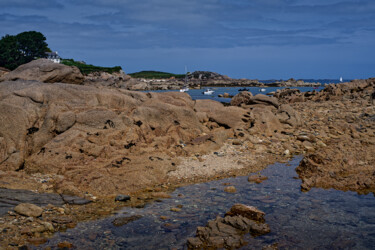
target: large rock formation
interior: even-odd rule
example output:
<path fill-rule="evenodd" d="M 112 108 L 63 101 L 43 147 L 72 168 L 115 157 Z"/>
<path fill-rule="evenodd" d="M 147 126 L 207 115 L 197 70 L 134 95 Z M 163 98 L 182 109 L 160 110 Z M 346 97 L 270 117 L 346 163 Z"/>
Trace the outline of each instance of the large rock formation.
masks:
<path fill-rule="evenodd" d="M 0 155 L 0 171 L 18 171 L 48 175 L 54 175 L 52 184 L 55 190 L 69 194 L 79 194 L 82 190 L 104 194 L 113 193 L 122 188 L 132 186 L 136 189 L 146 184 L 156 183 L 176 166 L 172 162 L 175 156 L 193 153 L 197 150 L 208 150 L 213 147 L 220 147 L 225 138 L 232 136 L 239 131 L 244 131 L 250 126 L 247 111 L 239 107 L 225 107 L 220 103 L 212 101 L 192 101 L 189 95 L 177 92 L 159 93 L 148 93 L 132 92 L 120 89 L 100 89 L 93 87 L 59 83 L 51 84 L 27 81 L 1 82 L 0 85 Z M 208 134 L 212 138 L 199 145 L 190 142 Z"/>
<path fill-rule="evenodd" d="M 20 66 L 14 70 L 0 77 L 0 81 L 14 81 L 19 79 L 26 80 L 31 80 L 43 82 L 48 83 L 54 83 L 59 82 L 75 84 L 82 84 L 84 79 L 82 75 L 77 67 L 67 66 L 62 64 L 58 64 L 46 59 L 38 59 L 26 64 Z"/>
<path fill-rule="evenodd" d="M 214 72 L 204 71 L 196 71 L 190 74 L 189 75 L 189 83 L 193 85 L 200 86 L 264 86 L 264 84 L 259 82 L 258 80 L 242 79 L 233 79 L 227 76 L 219 74 Z"/>
<path fill-rule="evenodd" d="M 375 90 L 375 78 L 365 80 L 357 80 L 347 83 L 327 85 L 325 89 L 319 92 L 311 92 L 301 93 L 297 91 L 283 90 L 275 93 L 281 103 L 289 103 L 294 108 L 289 110 L 289 105 L 282 105 L 284 112 L 283 116 L 289 120 L 279 120 L 289 124 L 299 123 L 299 119 L 291 119 L 290 114 L 298 110 L 302 117 L 303 123 L 307 125 L 303 131 L 299 132 L 296 138 L 307 152 L 296 171 L 302 179 L 302 190 L 307 191 L 314 187 L 331 188 L 356 191 L 362 193 L 375 192 L 375 146 L 375 106 L 371 102 L 371 95 Z M 319 145 L 318 149 L 311 147 L 313 143 Z"/>
<path fill-rule="evenodd" d="M 51 84 L 28 81 L 0 82 L 0 121 L 0 171 L 19 171 L 31 174 L 35 173 L 52 176 L 49 185 L 56 191 L 72 195 L 80 195 L 83 191 L 98 194 L 115 194 L 117 190 L 128 191 L 136 190 L 144 186 L 162 182 L 168 172 L 176 168 L 175 157 L 207 152 L 218 149 L 228 137 L 243 137 L 249 133 L 265 133 L 271 135 L 298 124 L 297 117 L 294 122 L 286 122 L 290 118 L 280 114 L 296 115 L 290 108 L 276 109 L 274 103 L 262 99 L 264 104 L 246 107 L 225 106 L 219 102 L 208 100 L 193 101 L 188 94 L 176 92 L 158 93 L 133 92 L 121 89 L 111 89 L 59 83 Z"/>

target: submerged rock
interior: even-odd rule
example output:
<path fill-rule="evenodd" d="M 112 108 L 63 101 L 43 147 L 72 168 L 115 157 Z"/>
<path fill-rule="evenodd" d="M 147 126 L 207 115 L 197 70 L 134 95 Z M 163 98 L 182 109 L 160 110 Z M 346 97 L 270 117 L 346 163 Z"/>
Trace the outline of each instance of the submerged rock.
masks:
<path fill-rule="evenodd" d="M 248 181 L 251 182 L 260 183 L 268 179 L 268 178 L 269 177 L 265 176 L 259 174 L 257 175 L 252 175 L 248 177 Z"/>
<path fill-rule="evenodd" d="M 233 186 L 227 186 L 229 187 L 225 187 L 224 190 L 225 192 L 230 193 L 235 193 L 237 191 L 235 187 Z"/>
<path fill-rule="evenodd" d="M 113 225 L 117 227 L 118 227 L 122 226 L 131 222 L 139 219 L 143 217 L 140 215 L 135 215 L 133 216 L 125 217 L 121 217 L 115 218 L 112 222 Z"/>
<path fill-rule="evenodd" d="M 231 211 L 227 212 L 224 218 L 219 216 L 214 220 L 209 221 L 205 227 L 198 227 L 196 233 L 196 237 L 187 239 L 187 245 L 188 249 L 206 249 L 229 248 L 229 249 L 238 248 L 244 245 L 245 243 L 242 238 L 243 235 L 250 232 L 252 236 L 256 237 L 257 236 L 269 233 L 270 229 L 268 225 L 264 223 L 264 213 L 254 207 L 248 206 L 241 204 L 237 204 L 232 207 Z M 251 218 L 255 218 L 257 220 L 249 219 Z M 254 215 L 258 213 L 258 216 Z"/>

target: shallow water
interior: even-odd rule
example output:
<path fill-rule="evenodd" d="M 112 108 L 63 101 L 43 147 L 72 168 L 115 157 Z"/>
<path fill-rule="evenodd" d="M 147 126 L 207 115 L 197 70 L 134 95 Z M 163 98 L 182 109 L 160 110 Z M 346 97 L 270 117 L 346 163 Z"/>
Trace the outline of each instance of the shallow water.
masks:
<path fill-rule="evenodd" d="M 280 249 L 292 248 L 299 249 L 373 249 L 375 245 L 375 199 L 373 195 L 358 195 L 353 192 L 345 192 L 333 190 L 313 189 L 306 193 L 300 191 L 301 180 L 296 179 L 295 169 L 302 158 L 297 157 L 287 164 L 275 164 L 262 171 L 269 179 L 260 184 L 249 183 L 246 176 L 215 181 L 183 187 L 176 190 L 172 193 L 172 198 L 148 204 L 144 209 L 124 208 L 116 216 L 93 222 L 81 223 L 75 228 L 59 233 L 46 244 L 53 248 L 58 243 L 65 240 L 70 242 L 81 249 L 160 249 L 185 248 L 187 238 L 195 236 L 196 226 L 204 226 L 208 220 L 212 220 L 218 215 L 223 216 L 235 202 L 258 207 L 266 213 L 266 223 L 271 227 L 271 233 L 257 238 L 248 235 L 244 238 L 248 243 L 243 249 L 261 249 L 262 246 L 277 243 Z M 141 215 L 144 217 L 117 228 L 111 224 L 115 217 Z M 227 183 L 236 187 L 237 193 L 227 193 L 223 191 Z M 181 212 L 171 212 L 170 208 L 183 205 Z M 159 216 L 168 216 L 167 220 L 162 220 Z"/>
<path fill-rule="evenodd" d="M 220 94 L 228 93 L 230 95 L 234 96 L 241 92 L 237 90 L 245 88 L 243 87 L 214 87 L 212 88 L 215 92 L 211 95 L 205 95 L 201 92 L 208 88 L 196 89 L 190 89 L 187 93 L 191 96 L 193 100 L 202 99 L 210 99 L 221 102 L 225 102 L 229 103 L 231 99 L 232 98 L 222 98 L 217 96 Z M 260 94 L 265 94 L 276 91 L 278 89 L 284 89 L 285 87 L 246 87 L 253 95 Z M 316 89 L 312 87 L 291 87 L 294 89 L 298 89 L 302 92 L 312 91 L 314 90 L 319 91 L 325 88 L 323 87 L 325 86 L 321 86 Z M 151 91 L 152 92 L 179 92 L 179 90 L 154 90 L 156 91 Z M 265 91 L 260 93 L 259 89 L 265 89 Z M 145 92 L 149 92 L 149 91 L 145 91 Z"/>

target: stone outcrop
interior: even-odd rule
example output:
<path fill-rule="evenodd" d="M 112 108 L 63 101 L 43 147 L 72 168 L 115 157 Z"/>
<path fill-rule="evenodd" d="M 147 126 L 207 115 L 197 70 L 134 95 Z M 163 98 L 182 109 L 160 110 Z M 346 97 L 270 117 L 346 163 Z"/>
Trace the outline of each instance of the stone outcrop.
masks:
<path fill-rule="evenodd" d="M 105 87 L 126 88 L 127 84 L 127 83 L 131 78 L 129 75 L 125 74 L 125 72 L 121 70 L 120 72 L 115 72 L 111 74 L 106 72 L 94 72 L 87 75 L 85 75 L 83 84 L 85 85 L 89 85 Z"/>
<path fill-rule="evenodd" d="M 171 171 L 175 169 L 175 157 L 209 152 L 220 148 L 228 137 L 243 137 L 248 133 L 267 130 L 271 135 L 276 130 L 281 131 L 283 126 L 271 111 L 263 110 L 259 105 L 252 110 L 233 106 L 226 107 L 221 103 L 210 100 L 201 100 L 193 101 L 188 94 L 176 92 L 160 93 L 150 93 L 134 92 L 121 89 L 110 89 L 59 83 L 51 84 L 28 81 L 0 82 L 0 119 L 2 123 L 0 130 L 0 171 L 0 179 L 12 173 L 19 175 L 36 173 L 49 176 L 50 181 L 43 186 L 43 191 L 49 190 L 69 195 L 82 195 L 83 191 L 99 195 L 119 193 L 128 193 L 144 186 L 160 182 Z M 271 108 L 276 110 L 272 103 L 266 102 Z"/>
<path fill-rule="evenodd" d="M 14 70 L 0 77 L 0 81 L 13 81 L 21 79 L 22 80 L 30 80 L 48 83 L 54 83 L 58 82 L 76 84 L 82 84 L 84 79 L 83 75 L 82 75 L 77 67 L 68 66 L 61 64 L 54 63 L 47 59 L 39 59 L 30 62 L 26 64 L 20 66 Z"/>
<path fill-rule="evenodd" d="M 277 81 L 267 84 L 268 86 L 279 87 L 316 87 L 321 86 L 321 83 L 317 82 L 306 82 L 303 80 L 297 80 L 293 78 L 291 78 L 285 81 L 281 80 L 282 81 Z"/>
<path fill-rule="evenodd" d="M 314 187 L 327 188 L 356 191 L 360 193 L 375 192 L 375 156 L 375 106 L 371 103 L 368 95 L 373 91 L 374 83 L 372 79 L 369 80 L 342 84 L 331 86 L 327 86 L 322 92 L 317 93 L 307 98 L 311 99 L 304 102 L 295 102 L 290 105 L 299 112 L 304 124 L 306 124 L 304 132 L 296 134 L 297 142 L 305 148 L 307 152 L 304 158 L 296 170 L 302 180 L 301 190 L 307 191 Z M 312 146 L 317 144 L 318 148 Z"/>
<path fill-rule="evenodd" d="M 279 99 L 280 102 L 285 103 L 292 103 L 308 101 L 320 102 L 325 101 L 336 101 L 356 99 L 365 99 L 369 100 L 371 98 L 371 94 L 375 91 L 375 78 L 371 78 L 366 80 L 354 80 L 350 82 L 343 83 L 337 84 L 330 84 L 326 86 L 323 90 L 319 91 L 312 91 L 303 93 L 298 90 L 294 89 L 289 89 L 277 90 L 274 96 Z"/>
<path fill-rule="evenodd" d="M 260 94 L 253 96 L 250 92 L 246 91 L 242 91 L 234 97 L 232 98 L 231 103 L 232 106 L 251 105 L 257 104 L 270 105 L 274 106 L 276 108 L 280 107 L 279 106 L 278 99 L 274 97 L 270 97 L 265 95 Z"/>
<path fill-rule="evenodd" d="M 196 233 L 196 237 L 188 239 L 187 243 L 188 249 L 215 249 L 220 248 L 231 249 L 238 248 L 246 244 L 242 238 L 244 234 L 250 233 L 254 237 L 266 234 L 270 232 L 270 229 L 268 225 L 264 223 L 264 212 L 261 211 L 254 207 L 241 204 L 235 204 L 228 213 L 227 212 L 224 218 L 218 216 L 215 220 L 209 221 L 205 227 L 198 227 Z"/>
<path fill-rule="evenodd" d="M 279 105 L 279 101 L 274 97 L 270 97 L 265 95 L 259 94 L 254 96 L 249 92 L 243 91 L 238 94 L 232 98 L 231 105 L 241 107 L 246 110 L 248 110 L 248 113 L 243 115 L 244 116 L 243 120 L 250 122 L 250 126 L 248 129 L 251 134 L 257 134 L 262 133 L 268 136 L 272 136 L 272 134 L 283 131 L 288 128 L 297 128 L 302 125 L 301 119 L 298 113 L 291 107 L 287 105 Z"/>
<path fill-rule="evenodd" d="M 191 84 L 195 86 L 263 86 L 265 85 L 257 80 L 241 79 L 233 79 L 227 76 L 219 74 L 214 72 L 204 71 L 196 71 L 194 72 L 189 74 L 188 76 L 189 80 L 189 84 Z"/>

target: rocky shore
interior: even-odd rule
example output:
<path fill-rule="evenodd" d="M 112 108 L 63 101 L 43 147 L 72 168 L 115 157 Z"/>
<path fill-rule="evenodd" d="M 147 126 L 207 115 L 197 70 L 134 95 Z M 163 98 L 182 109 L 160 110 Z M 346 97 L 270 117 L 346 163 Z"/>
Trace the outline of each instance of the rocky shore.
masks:
<path fill-rule="evenodd" d="M 68 196 L 76 196 L 93 202 L 86 204 L 41 205 L 42 215 L 35 217 L 25 216 L 13 211 L 2 217 L 0 246 L 13 248 L 42 241 L 57 230 L 63 230 L 81 220 L 93 219 L 110 214 L 121 205 L 141 207 L 148 201 L 168 197 L 167 191 L 181 185 L 256 172 L 277 161 L 286 161 L 294 155 L 302 154 L 306 155 L 297 171 L 303 182 L 301 188 L 306 191 L 313 187 L 333 188 L 356 191 L 361 193 L 374 192 L 375 170 L 375 107 L 369 98 L 375 87 L 374 79 L 327 86 L 323 91 L 302 93 L 292 90 L 279 91 L 272 97 L 243 92 L 232 98 L 231 105 L 226 107 L 220 103 L 210 100 L 192 100 L 188 94 L 175 92 L 159 93 L 146 93 L 130 91 L 118 86 L 114 88 L 109 77 L 107 83 L 100 83 L 100 76 L 92 76 L 90 86 L 81 85 L 86 81 L 70 67 L 59 69 L 43 61 L 44 65 L 25 65 L 28 78 L 23 80 L 15 76 L 21 69 L 4 74 L 0 80 L 0 188 L 32 190 L 37 193 L 55 193 Z M 120 194 L 130 196 L 128 201 L 116 202 L 115 197 Z M 52 218 L 65 218 L 70 217 L 66 221 Z"/>
<path fill-rule="evenodd" d="M 51 83 L 58 82 L 80 84 L 102 88 L 118 88 L 130 90 L 177 90 L 182 88 L 185 84 L 185 79 L 177 79 L 173 78 L 167 79 L 153 79 L 133 78 L 121 70 L 120 72 L 115 72 L 111 74 L 106 72 L 94 72 L 83 76 L 76 67 L 69 67 L 59 64 L 52 64 L 46 59 L 39 59 L 26 64 L 11 72 L 4 68 L 0 68 L 0 81 L 4 81 L 20 79 L 27 80 L 36 80 Z M 189 74 L 187 80 L 191 89 L 199 89 L 205 87 L 314 87 L 321 86 L 321 83 L 305 82 L 302 80 L 296 80 L 292 78 L 285 81 L 276 81 L 266 84 L 257 80 L 247 79 L 234 79 L 214 72 L 204 71 L 196 71 Z"/>

